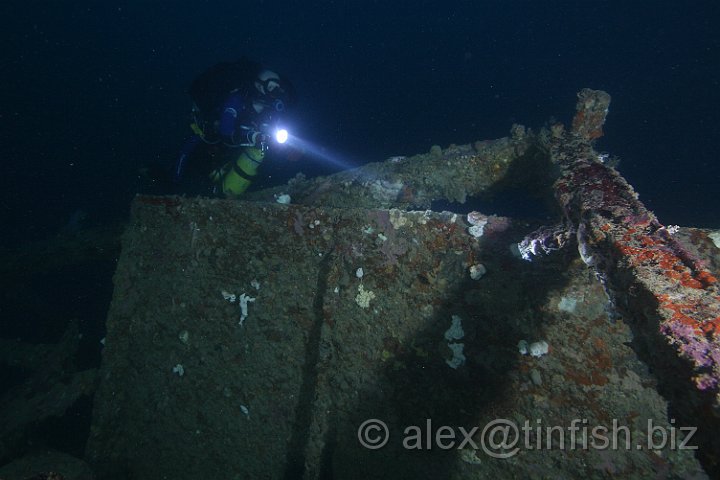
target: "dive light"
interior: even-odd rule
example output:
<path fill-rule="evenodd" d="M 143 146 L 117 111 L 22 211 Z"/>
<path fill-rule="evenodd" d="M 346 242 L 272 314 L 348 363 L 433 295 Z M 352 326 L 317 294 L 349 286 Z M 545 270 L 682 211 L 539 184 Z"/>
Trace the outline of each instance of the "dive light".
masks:
<path fill-rule="evenodd" d="M 288 131 L 286 129 L 280 128 L 275 131 L 275 138 L 276 142 L 280 144 L 284 144 L 288 139 L 289 135 Z"/>
<path fill-rule="evenodd" d="M 261 126 L 257 129 L 254 128 L 242 127 L 247 131 L 246 136 L 246 142 L 240 145 L 243 146 L 250 146 L 259 147 L 263 150 L 267 150 L 269 147 L 269 143 L 273 140 L 279 144 L 283 144 L 289 139 L 289 134 L 287 130 L 283 128 L 271 129 L 273 128 L 266 124 Z"/>

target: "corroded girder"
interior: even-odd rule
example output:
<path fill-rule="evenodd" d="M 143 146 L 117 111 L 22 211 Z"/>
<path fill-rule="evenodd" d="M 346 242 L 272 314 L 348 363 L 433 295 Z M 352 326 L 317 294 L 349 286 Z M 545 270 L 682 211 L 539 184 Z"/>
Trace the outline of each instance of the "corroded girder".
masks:
<path fill-rule="evenodd" d="M 343 208 L 373 208 L 428 209 L 435 200 L 465 203 L 466 198 L 479 195 L 488 191 L 507 175 L 509 169 L 521 159 L 541 154 L 537 148 L 536 136 L 521 126 L 515 125 L 511 130 L 511 136 L 495 140 L 479 141 L 472 144 L 453 146 L 443 149 L 438 146 L 433 147 L 430 152 L 409 157 L 398 156 L 389 158 L 385 161 L 368 163 L 360 167 L 325 176 L 310 178 L 299 175 L 285 185 L 250 193 L 245 196 L 245 200 L 274 201 L 280 194 L 290 194 L 292 204 L 315 205 Z"/>
<path fill-rule="evenodd" d="M 556 197 L 571 227 L 576 228 L 580 253 L 587 264 L 593 267 L 606 285 L 609 295 L 620 312 L 626 314 L 634 325 L 637 337 L 653 355 L 650 362 L 660 377 L 677 379 L 679 388 L 692 404 L 711 403 L 720 412 L 720 295 L 717 279 L 700 260 L 688 252 L 673 235 L 674 227 L 665 227 L 642 203 L 633 189 L 616 170 L 605 164 L 591 146 L 591 141 L 602 135 L 602 126 L 610 99 L 607 93 L 585 89 L 579 95 L 578 109 L 571 131 L 557 134 L 551 144 L 551 160 L 560 167 L 561 174 L 554 185 Z"/>

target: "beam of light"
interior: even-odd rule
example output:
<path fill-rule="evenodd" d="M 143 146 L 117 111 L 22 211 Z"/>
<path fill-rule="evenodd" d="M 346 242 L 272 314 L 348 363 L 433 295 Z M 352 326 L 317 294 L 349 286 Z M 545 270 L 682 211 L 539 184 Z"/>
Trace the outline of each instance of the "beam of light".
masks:
<path fill-rule="evenodd" d="M 338 168 L 340 170 L 346 170 L 358 167 L 359 165 L 354 163 L 348 158 L 340 154 L 332 152 L 326 148 L 294 136 L 289 134 L 286 144 L 298 149 L 308 156 L 328 165 Z"/>

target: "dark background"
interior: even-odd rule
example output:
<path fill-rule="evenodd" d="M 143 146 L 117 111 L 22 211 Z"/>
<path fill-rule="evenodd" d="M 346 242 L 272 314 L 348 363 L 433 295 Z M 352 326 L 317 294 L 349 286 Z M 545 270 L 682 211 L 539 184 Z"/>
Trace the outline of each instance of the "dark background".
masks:
<path fill-rule="evenodd" d="M 621 157 L 620 169 L 663 223 L 719 228 L 720 168 L 717 145 L 720 122 L 720 1 L 703 1 L 422 1 L 227 1 L 137 0 L 121 2 L 6 0 L 0 3 L 0 251 L 5 259 L 21 254 L 9 269 L 17 278 L 0 278 L 0 337 L 33 342 L 58 342 L 71 320 L 77 320 L 82 337 L 75 361 L 78 370 L 98 366 L 116 259 L 115 247 L 97 244 L 91 239 L 118 242 L 113 225 L 127 220 L 131 197 L 148 186 L 140 170 L 160 171 L 171 168 L 190 133 L 190 99 L 185 92 L 193 78 L 211 65 L 247 55 L 286 75 L 300 95 L 289 125 L 292 132 L 336 161 L 330 164 L 308 154 L 294 162 L 280 155 L 267 159 L 254 188 L 283 183 L 300 171 L 310 176 L 336 171 L 339 167 L 428 151 L 432 145 L 460 144 L 506 136 L 515 122 L 537 129 L 553 117 L 568 123 L 574 111 L 575 95 L 583 87 L 607 90 L 613 97 L 605 135 L 596 148 Z M 28 442 L 82 456 L 90 425 L 91 398 L 78 402 L 58 423 L 40 423 Z M 61 245 L 83 247 L 78 238 L 95 246 L 83 261 L 50 262 L 48 257 L 62 255 Z M 0 396 L 26 380 L 31 373 L 1 365 Z M 489 211 L 485 213 L 516 214 L 539 211 L 529 200 L 513 198 L 515 212 Z M 80 211 L 87 213 L 84 223 L 68 230 L 68 222 Z"/>
<path fill-rule="evenodd" d="M 720 227 L 718 208 L 720 176 L 717 143 L 720 120 L 720 72 L 719 9 L 717 1 L 417 1 L 241 2 L 181 1 L 70 2 L 6 1 L 0 7 L 2 30 L 0 138 L 2 245 L 53 236 L 78 208 L 88 213 L 89 224 L 126 218 L 130 199 L 139 190 L 139 169 L 172 165 L 188 134 L 190 100 L 185 91 L 194 76 L 213 64 L 247 55 L 283 73 L 292 80 L 300 98 L 292 119 L 292 132 L 336 155 L 336 159 L 356 164 L 427 151 L 433 143 L 444 146 L 506 136 L 514 121 L 536 129 L 553 117 L 568 123 L 573 112 L 576 92 L 585 87 L 604 89 L 614 96 L 605 135 L 597 147 L 621 157 L 620 169 L 665 224 Z M 284 182 L 300 170 L 312 176 L 338 169 L 307 156 L 294 163 L 278 157 L 264 165 L 260 186 Z"/>

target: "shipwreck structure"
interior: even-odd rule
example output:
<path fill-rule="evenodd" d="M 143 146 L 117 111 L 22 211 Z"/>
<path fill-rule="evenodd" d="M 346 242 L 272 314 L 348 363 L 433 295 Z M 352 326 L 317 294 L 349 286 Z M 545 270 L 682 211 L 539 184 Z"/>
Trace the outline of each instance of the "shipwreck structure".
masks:
<path fill-rule="evenodd" d="M 287 185 L 256 193 L 243 202 L 177 197 L 137 197 L 118 266 L 87 458 L 104 479 L 131 474 L 138 478 L 375 478 L 380 472 L 393 478 L 523 476 L 537 468 L 556 476 L 690 475 L 701 471 L 717 472 L 718 382 L 720 375 L 720 294 L 714 272 L 717 249 L 704 232 L 666 227 L 641 204 L 631 186 L 592 147 L 601 134 L 610 98 L 605 92 L 582 90 L 571 129 L 556 125 L 537 134 L 515 125 L 509 138 L 441 149 L 411 158 L 395 158 L 324 178 L 296 178 Z M 530 176 L 557 200 L 557 225 L 546 227 L 527 219 L 505 218 L 486 212 L 454 213 L 429 210 L 435 200 L 464 203 L 467 198 L 488 195 Z M 620 428 L 628 449 L 592 449 L 587 430 L 569 452 L 545 428 L 567 428 L 577 424 Z M 526 445 L 484 443 L 485 427 L 501 420 L 525 432 Z M 471 434 L 438 447 L 432 424 L 447 429 L 463 427 Z M 659 430 L 701 449 L 655 448 Z M 293 200 L 287 204 L 274 201 L 287 194 Z"/>
<path fill-rule="evenodd" d="M 603 91 L 581 90 L 576 115 L 569 129 L 557 124 L 536 133 L 514 125 L 510 137 L 390 159 L 326 177 L 293 179 L 286 185 L 254 193 L 242 202 L 200 198 L 138 196 L 133 202 L 131 223 L 123 237 L 86 455 L 99 478 L 525 478 L 537 473 L 553 478 L 675 478 L 718 474 L 720 411 L 720 294 L 716 277 L 719 250 L 708 231 L 663 225 L 640 201 L 625 179 L 592 146 L 601 135 L 611 97 Z M 462 209 L 467 199 L 490 197 L 511 187 L 525 189 L 550 206 L 554 219 L 513 218 Z M 453 212 L 431 209 L 440 200 L 459 207 Z"/>

